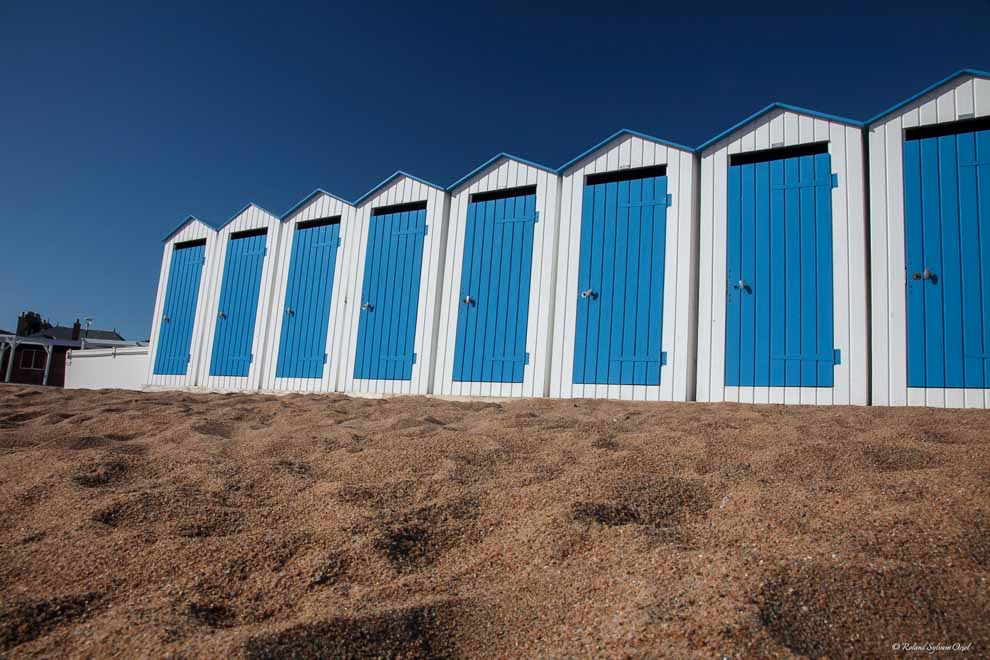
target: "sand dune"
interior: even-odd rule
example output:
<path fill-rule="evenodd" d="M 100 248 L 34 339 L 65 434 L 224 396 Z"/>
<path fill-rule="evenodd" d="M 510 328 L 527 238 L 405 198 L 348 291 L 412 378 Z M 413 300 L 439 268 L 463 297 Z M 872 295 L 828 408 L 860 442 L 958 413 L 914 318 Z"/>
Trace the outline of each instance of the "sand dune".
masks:
<path fill-rule="evenodd" d="M 990 653 L 990 412 L 968 411 L 639 404 L 584 401 L 453 402 L 419 398 L 371 400 L 340 397 L 65 391 L 0 386 L 0 651 L 1 655 L 321 657 L 360 656 L 685 656 L 888 655 L 893 643 L 972 643 L 975 654 Z"/>

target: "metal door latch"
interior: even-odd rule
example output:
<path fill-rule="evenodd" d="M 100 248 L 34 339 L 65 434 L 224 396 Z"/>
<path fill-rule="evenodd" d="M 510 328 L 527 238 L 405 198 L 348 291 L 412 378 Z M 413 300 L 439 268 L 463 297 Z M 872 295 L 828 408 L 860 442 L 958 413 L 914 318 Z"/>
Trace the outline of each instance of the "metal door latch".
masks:
<path fill-rule="evenodd" d="M 227 314 L 223 311 L 220 311 L 219 313 L 219 317 L 222 319 L 226 319 L 227 318 Z"/>
<path fill-rule="evenodd" d="M 462 300 L 463 303 L 468 305 L 476 303 L 475 302 L 475 300 L 469 295 L 465 295 L 465 296 Z"/>
<path fill-rule="evenodd" d="M 913 280 L 935 280 L 934 275 L 926 268 L 920 273 L 917 272 L 912 275 Z"/>
<path fill-rule="evenodd" d="M 291 315 L 289 316 L 294 316 L 294 312 L 295 313 L 293 308 L 286 308 L 286 314 Z"/>
<path fill-rule="evenodd" d="M 744 280 L 740 279 L 737 283 L 733 285 L 733 286 L 741 291 L 746 292 L 750 291 L 750 287 Z"/>
<path fill-rule="evenodd" d="M 596 296 L 595 292 L 591 289 L 590 288 L 586 290 L 581 292 L 580 295 L 582 299 L 592 298 L 596 297 Z"/>
<path fill-rule="evenodd" d="M 369 311 L 373 309 L 373 305 L 369 302 L 368 302 L 363 303 L 361 307 L 364 311 L 365 310 Z"/>
<path fill-rule="evenodd" d="M 162 321 L 163 319 L 163 322 L 167 323 L 171 322 L 171 318 L 167 315 L 164 315 Z"/>

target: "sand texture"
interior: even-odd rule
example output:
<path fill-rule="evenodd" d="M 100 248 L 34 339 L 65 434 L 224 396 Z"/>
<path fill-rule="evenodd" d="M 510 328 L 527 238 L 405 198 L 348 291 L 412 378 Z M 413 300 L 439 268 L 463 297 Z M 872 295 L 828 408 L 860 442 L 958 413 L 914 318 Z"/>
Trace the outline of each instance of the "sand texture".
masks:
<path fill-rule="evenodd" d="M 171 657 L 663 657 L 888 656 L 894 643 L 972 643 L 969 658 L 990 655 L 990 412 L 970 411 L 557 401 L 452 402 L 425 398 L 353 399 L 341 396 L 98 392 L 3 386 L 0 390 L 0 656 Z"/>

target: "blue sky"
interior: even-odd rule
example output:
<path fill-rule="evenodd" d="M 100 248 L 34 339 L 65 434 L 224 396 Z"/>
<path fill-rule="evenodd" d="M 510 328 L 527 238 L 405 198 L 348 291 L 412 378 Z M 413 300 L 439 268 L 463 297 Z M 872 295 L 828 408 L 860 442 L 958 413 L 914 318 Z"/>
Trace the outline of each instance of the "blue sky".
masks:
<path fill-rule="evenodd" d="M 397 169 L 446 185 L 501 150 L 555 167 L 620 128 L 631 128 L 694 146 L 775 99 L 861 120 L 962 67 L 990 69 L 990 3 L 936 4 L 887 10 L 858 4 L 824 3 L 825 16 L 786 16 L 788 5 L 765 6 L 765 16 L 731 17 L 719 6 L 689 3 L 705 15 L 671 16 L 668 3 L 570 2 L 561 9 L 524 2 L 470 3 L 358 3 L 338 6 L 245 2 L 237 9 L 200 3 L 67 3 L 7 2 L 0 4 L 0 127 L 0 328 L 13 329 L 18 313 L 31 308 L 63 324 L 88 315 L 97 327 L 116 327 L 128 338 L 147 338 L 161 258 L 161 238 L 188 213 L 218 225 L 251 200 L 279 215 L 318 186 L 351 200 Z"/>

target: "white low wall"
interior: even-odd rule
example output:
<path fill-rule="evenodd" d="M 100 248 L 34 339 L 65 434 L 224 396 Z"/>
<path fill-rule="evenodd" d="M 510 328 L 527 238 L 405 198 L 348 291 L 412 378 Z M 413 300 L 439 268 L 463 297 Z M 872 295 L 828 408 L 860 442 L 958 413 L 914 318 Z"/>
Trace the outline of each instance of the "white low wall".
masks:
<path fill-rule="evenodd" d="M 102 389 L 142 389 L 148 372 L 149 347 L 145 346 L 73 350 L 67 354 L 66 363 L 65 388 Z"/>

